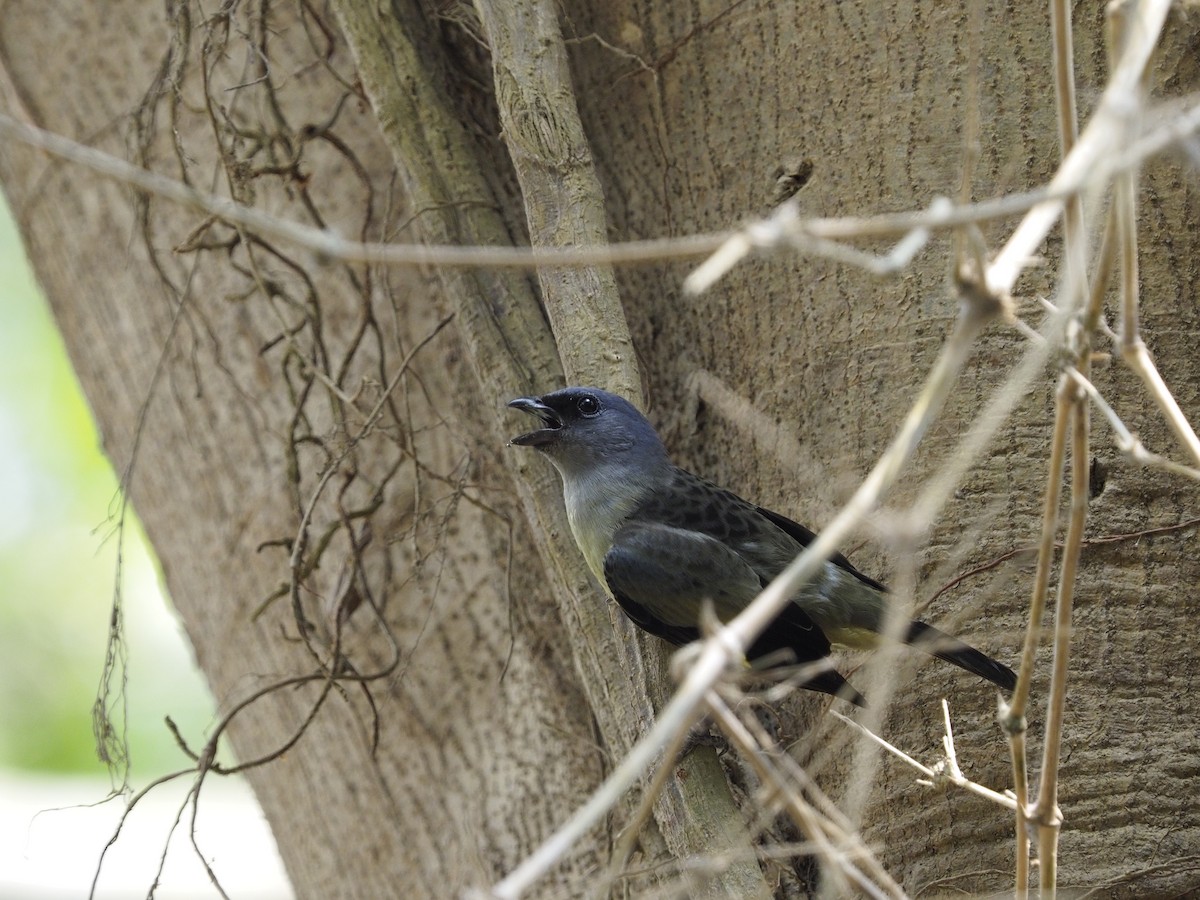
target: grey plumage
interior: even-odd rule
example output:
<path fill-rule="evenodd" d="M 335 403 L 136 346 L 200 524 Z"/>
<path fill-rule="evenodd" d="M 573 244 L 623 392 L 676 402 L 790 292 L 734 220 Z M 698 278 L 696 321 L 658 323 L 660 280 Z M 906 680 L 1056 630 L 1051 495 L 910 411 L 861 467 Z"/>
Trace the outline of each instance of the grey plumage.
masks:
<path fill-rule="evenodd" d="M 513 438 L 512 444 L 535 447 L 549 458 L 562 476 L 566 508 L 572 532 L 590 568 L 630 618 L 642 628 L 677 645 L 697 639 L 700 612 L 707 599 L 723 622 L 738 614 L 816 535 L 778 513 L 759 507 L 672 464 L 658 434 L 640 412 L 627 400 L 599 389 L 571 387 L 536 398 L 517 398 L 508 405 L 539 417 L 544 427 Z M 751 661 L 784 652 L 797 664 L 828 657 L 833 643 L 862 649 L 877 645 L 887 617 L 887 588 L 855 569 L 843 555 L 832 557 L 746 653 Z M 1016 683 L 1011 669 L 923 622 L 911 622 L 904 640 L 1010 691 Z M 805 686 L 864 705 L 863 697 L 830 668 L 814 676 Z"/>

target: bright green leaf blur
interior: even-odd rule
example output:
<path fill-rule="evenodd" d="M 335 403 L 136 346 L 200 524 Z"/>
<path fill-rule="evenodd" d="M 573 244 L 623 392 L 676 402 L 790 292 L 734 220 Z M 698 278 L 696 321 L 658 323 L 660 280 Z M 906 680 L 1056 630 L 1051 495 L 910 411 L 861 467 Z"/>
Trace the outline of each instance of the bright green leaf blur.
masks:
<path fill-rule="evenodd" d="M 7 208 L 0 204 L 0 768 L 102 773 L 92 740 L 91 711 L 103 665 L 116 568 L 117 540 L 108 518 L 116 503 L 116 482 L 110 462 L 102 455 L 95 429 L 46 304 L 34 282 Z M 170 714 L 195 746 L 212 719 L 212 704 L 180 628 L 161 597 L 138 524 L 132 522 L 125 538 L 124 599 L 129 652 L 128 735 L 133 773 L 138 782 L 186 764 L 162 722 Z"/>

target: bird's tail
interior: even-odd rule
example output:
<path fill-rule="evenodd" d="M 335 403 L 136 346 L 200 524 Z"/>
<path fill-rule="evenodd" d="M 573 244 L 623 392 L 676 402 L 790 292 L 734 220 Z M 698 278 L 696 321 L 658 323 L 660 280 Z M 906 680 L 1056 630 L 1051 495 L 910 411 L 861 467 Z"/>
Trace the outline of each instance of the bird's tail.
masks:
<path fill-rule="evenodd" d="M 826 693 L 842 699 L 862 708 L 866 708 L 868 704 L 863 696 L 836 670 L 829 669 L 819 673 L 805 681 L 803 685 L 806 689 Z"/>
<path fill-rule="evenodd" d="M 913 621 L 910 626 L 906 642 L 936 657 L 981 677 L 1007 691 L 1012 691 L 1016 684 L 1016 675 L 1011 669 L 969 645 L 923 622 Z"/>

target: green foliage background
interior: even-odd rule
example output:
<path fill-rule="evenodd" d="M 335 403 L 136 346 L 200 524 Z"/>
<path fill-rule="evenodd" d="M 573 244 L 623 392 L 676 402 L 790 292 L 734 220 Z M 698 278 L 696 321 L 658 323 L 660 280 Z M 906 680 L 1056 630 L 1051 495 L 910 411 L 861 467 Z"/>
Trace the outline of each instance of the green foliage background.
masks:
<path fill-rule="evenodd" d="M 118 510 L 117 482 L 110 462 L 103 456 L 96 431 L 49 311 L 34 280 L 7 208 L 0 205 L 0 768 L 102 774 L 92 738 L 91 712 L 102 668 L 117 571 L 117 538 L 110 515 Z M 128 732 L 133 777 L 139 782 L 186 763 L 162 722 L 169 714 L 193 743 L 211 721 L 214 707 L 182 632 L 159 592 L 156 573 L 137 522 L 131 518 L 125 537 L 124 594 L 129 653 Z"/>

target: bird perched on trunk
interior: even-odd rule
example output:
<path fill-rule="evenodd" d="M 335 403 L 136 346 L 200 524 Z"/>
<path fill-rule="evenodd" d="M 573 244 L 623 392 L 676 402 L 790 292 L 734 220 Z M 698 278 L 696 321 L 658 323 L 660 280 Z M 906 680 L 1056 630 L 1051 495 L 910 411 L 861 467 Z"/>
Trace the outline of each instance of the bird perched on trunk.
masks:
<path fill-rule="evenodd" d="M 709 600 L 718 618 L 726 622 L 744 609 L 816 536 L 807 528 L 777 513 L 752 504 L 672 464 L 663 443 L 649 421 L 627 400 L 596 388 L 570 387 L 538 397 L 513 399 L 508 406 L 537 416 L 543 427 L 514 437 L 511 444 L 536 448 L 554 464 L 562 477 L 566 509 L 573 535 L 591 570 L 635 624 L 678 646 L 698 639 L 701 608 Z M 796 665 L 825 659 L 833 643 L 859 649 L 877 646 L 887 620 L 887 589 L 855 568 L 839 553 L 806 585 L 746 652 L 750 662 L 784 651 Z M 1010 691 L 1016 685 L 1013 670 L 924 622 L 912 621 L 902 637 L 905 641 Z M 862 696 L 837 672 L 827 667 L 803 685 L 865 706 Z"/>

